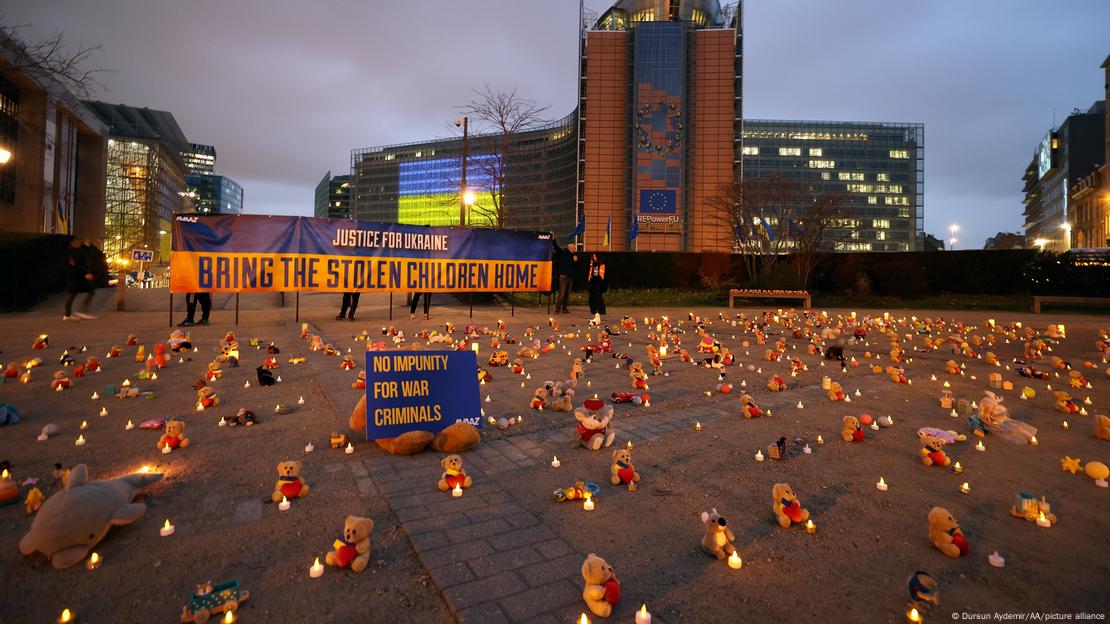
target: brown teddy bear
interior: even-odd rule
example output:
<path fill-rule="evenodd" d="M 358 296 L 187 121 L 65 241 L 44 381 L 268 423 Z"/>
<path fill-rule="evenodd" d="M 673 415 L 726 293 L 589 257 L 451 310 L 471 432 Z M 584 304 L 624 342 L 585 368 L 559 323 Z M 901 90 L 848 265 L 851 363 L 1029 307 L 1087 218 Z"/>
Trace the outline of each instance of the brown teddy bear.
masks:
<path fill-rule="evenodd" d="M 573 411 L 573 400 L 575 393 L 576 381 L 572 379 L 565 382 L 561 381 L 557 382 L 552 385 L 548 402 L 548 407 L 554 411 L 567 412 Z"/>
<path fill-rule="evenodd" d="M 470 488 L 472 484 L 472 478 L 465 473 L 462 467 L 462 458 L 458 455 L 450 455 L 441 460 L 441 465 L 444 470 L 438 483 L 438 488 L 445 492 L 453 489 L 457 486 L 466 489 Z"/>
<path fill-rule="evenodd" d="M 778 392 L 787 390 L 787 385 L 782 377 L 778 375 L 773 375 L 769 380 L 767 384 L 767 389 L 772 392 Z"/>
<path fill-rule="evenodd" d="M 842 401 L 845 397 L 842 387 L 839 383 L 834 381 L 830 383 L 830 386 L 826 394 L 827 398 L 831 401 Z"/>
<path fill-rule="evenodd" d="M 197 389 L 198 403 L 202 408 L 207 408 L 217 406 L 221 403 L 220 399 L 216 394 L 215 390 L 210 386 L 205 385 Z"/>
<path fill-rule="evenodd" d="M 945 364 L 945 370 L 947 374 L 954 375 L 960 374 L 961 370 L 959 364 L 952 360 L 948 360 Z"/>
<path fill-rule="evenodd" d="M 1055 406 L 1056 411 L 1066 414 L 1073 414 L 1078 413 L 1079 409 L 1078 405 L 1076 405 L 1069 394 L 1064 391 L 1055 391 L 1054 395 L 1056 399 Z"/>
<path fill-rule="evenodd" d="M 736 539 L 731 530 L 727 528 L 725 518 L 721 517 L 714 507 L 707 511 L 703 511 L 700 517 L 705 527 L 705 531 L 701 543 L 706 552 L 719 560 L 724 560 L 736 551 L 731 542 Z"/>
<path fill-rule="evenodd" d="M 999 366 L 999 362 L 997 356 L 994 352 L 988 351 L 984 356 L 984 362 L 991 366 Z"/>
<path fill-rule="evenodd" d="M 352 389 L 361 390 L 366 389 L 366 375 L 365 371 L 360 370 L 357 375 L 356 381 L 351 384 Z"/>
<path fill-rule="evenodd" d="M 577 381 L 583 375 L 584 371 L 583 362 L 581 358 L 575 358 L 573 362 L 569 377 Z"/>
<path fill-rule="evenodd" d="M 603 447 L 609 447 L 615 438 L 616 432 L 609 424 L 613 415 L 613 407 L 605 404 L 603 400 L 597 399 L 587 399 L 581 408 L 575 410 L 574 415 L 578 422 L 574 431 L 574 436 L 583 447 L 593 450 L 598 450 Z"/>
<path fill-rule="evenodd" d="M 425 431 L 411 431 L 393 438 L 382 438 L 374 441 L 388 453 L 398 455 L 410 455 L 423 451 L 430 443 L 437 452 L 450 453 L 460 453 L 475 447 L 480 441 L 480 436 L 476 427 L 467 423 L 457 422 L 436 433 Z M 364 431 L 366 427 L 366 399 L 364 393 L 359 399 L 349 418 L 349 427 L 355 431 Z"/>
<path fill-rule="evenodd" d="M 65 371 L 59 370 L 54 373 L 50 388 L 54 391 L 67 389 L 71 386 L 71 382 Z"/>
<path fill-rule="evenodd" d="M 355 368 L 356 364 L 354 360 L 352 355 L 348 354 L 344 354 L 339 366 L 340 370 L 351 370 Z"/>
<path fill-rule="evenodd" d="M 603 559 L 590 552 L 582 564 L 581 573 L 585 583 L 582 596 L 589 610 L 596 616 L 606 619 L 611 614 L 614 606 L 618 604 L 621 596 L 621 587 L 612 567 Z"/>
<path fill-rule="evenodd" d="M 278 479 L 271 497 L 274 502 L 280 502 L 283 497 L 290 499 L 304 497 L 309 493 L 310 488 L 300 476 L 302 465 L 300 461 L 287 460 L 278 463 L 277 468 Z"/>
<path fill-rule="evenodd" d="M 222 377 L 221 362 L 214 360 L 208 364 L 208 369 L 205 375 L 205 381 L 211 381 L 217 380 Z"/>
<path fill-rule="evenodd" d="M 170 419 L 165 423 L 163 435 L 159 439 L 157 443 L 157 448 L 161 450 L 167 447 L 173 449 L 182 448 L 186 448 L 190 442 L 188 438 L 182 435 L 187 423 L 176 419 Z"/>
<path fill-rule="evenodd" d="M 370 560 L 371 544 L 369 537 L 374 525 L 373 519 L 351 515 L 346 517 L 344 524 L 343 536 L 335 540 L 333 544 L 333 551 L 327 553 L 325 558 L 328 565 L 344 568 L 348 567 L 354 572 L 361 572 L 366 568 Z"/>
<path fill-rule="evenodd" d="M 625 484 L 631 486 L 640 482 L 641 478 L 638 472 L 636 472 L 631 459 L 631 449 L 617 449 L 612 455 L 610 473 L 611 471 L 610 481 L 612 485 L 616 485 Z"/>
<path fill-rule="evenodd" d="M 534 395 L 529 404 L 529 409 L 542 410 L 547 404 L 548 393 L 545 387 L 539 387 L 534 391 Z"/>
<path fill-rule="evenodd" d="M 632 390 L 648 390 L 649 388 L 647 381 L 648 377 L 643 368 L 641 363 L 637 362 L 632 362 L 629 367 L 629 376 L 632 381 Z"/>
<path fill-rule="evenodd" d="M 1110 441 L 1110 417 L 1103 415 L 1098 415 L 1094 416 L 1093 433 L 1095 437 L 1103 440 Z"/>
<path fill-rule="evenodd" d="M 762 411 L 756 404 L 753 397 L 750 394 L 744 393 L 740 395 L 740 401 L 742 406 L 741 410 L 743 415 L 746 419 L 757 418 L 762 416 Z"/>
<path fill-rule="evenodd" d="M 803 523 L 809 519 L 810 513 L 803 508 L 789 484 L 783 483 L 776 483 L 772 488 L 773 504 L 773 512 L 780 526 L 786 528 L 795 523 Z"/>
<path fill-rule="evenodd" d="M 940 507 L 933 507 L 928 514 L 929 537 L 934 546 L 947 556 L 954 559 L 969 554 L 969 545 L 967 540 L 960 529 L 959 524 L 947 509 Z"/>
<path fill-rule="evenodd" d="M 943 439 L 926 431 L 919 430 L 918 434 L 922 448 L 921 447 L 920 453 L 923 464 L 928 465 L 948 466 L 951 462 L 950 457 L 949 459 L 942 448 L 948 443 Z"/>
<path fill-rule="evenodd" d="M 864 431 L 857 418 L 849 415 L 844 417 L 841 435 L 842 439 L 846 442 L 860 442 L 864 439 L 865 435 Z"/>

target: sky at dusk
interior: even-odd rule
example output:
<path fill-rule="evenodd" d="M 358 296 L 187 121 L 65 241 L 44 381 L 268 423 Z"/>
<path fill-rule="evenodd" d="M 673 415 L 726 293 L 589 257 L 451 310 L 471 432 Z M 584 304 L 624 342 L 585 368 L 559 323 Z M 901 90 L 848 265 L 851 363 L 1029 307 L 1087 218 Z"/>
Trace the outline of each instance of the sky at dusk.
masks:
<path fill-rule="evenodd" d="M 217 171 L 243 184 L 247 213 L 311 215 L 314 186 L 326 172 L 348 173 L 351 149 L 445 137 L 476 85 L 511 90 L 549 106 L 550 119 L 570 113 L 576 101 L 576 0 L 324 1 L 16 0 L 0 10 L 5 24 L 31 24 L 19 34 L 34 41 L 62 30 L 73 44 L 102 46 L 90 65 L 111 69 L 97 99 L 170 111 L 191 141 L 217 146 Z M 982 246 L 985 238 L 1001 230 L 1018 231 L 1022 226 L 1021 175 L 1041 137 L 1075 108 L 1085 110 L 1105 93 L 1100 65 L 1110 52 L 1110 2 L 1103 0 L 1036 1 L 1030 0 L 937 0 L 913 3 L 884 0 L 751 0 L 745 4 L 745 118 L 925 122 L 925 232 L 942 235 L 953 221 L 962 225 L 957 248 Z M 602 13 L 611 2 L 589 0 L 586 7 Z"/>

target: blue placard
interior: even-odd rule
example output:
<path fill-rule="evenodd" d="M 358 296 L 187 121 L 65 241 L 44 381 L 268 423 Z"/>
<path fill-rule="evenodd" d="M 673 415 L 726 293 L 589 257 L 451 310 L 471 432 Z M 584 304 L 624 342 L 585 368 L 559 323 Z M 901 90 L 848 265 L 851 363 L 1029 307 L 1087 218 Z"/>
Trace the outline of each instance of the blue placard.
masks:
<path fill-rule="evenodd" d="M 481 406 L 478 386 L 476 353 L 469 351 L 379 351 L 366 353 L 366 402 L 367 440 L 391 438 L 410 431 L 437 432 L 457 422 L 466 422 L 481 428 Z"/>
<path fill-rule="evenodd" d="M 132 252 L 132 260 L 140 262 L 149 262 L 153 261 L 153 250 L 146 250 L 134 249 Z"/>

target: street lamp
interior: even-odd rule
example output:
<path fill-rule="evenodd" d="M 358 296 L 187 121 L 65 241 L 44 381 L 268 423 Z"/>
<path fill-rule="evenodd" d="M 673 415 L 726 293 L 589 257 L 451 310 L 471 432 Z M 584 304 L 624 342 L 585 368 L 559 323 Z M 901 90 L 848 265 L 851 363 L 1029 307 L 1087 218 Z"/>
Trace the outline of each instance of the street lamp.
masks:
<path fill-rule="evenodd" d="M 1065 222 L 1060 225 L 1060 229 L 1064 230 L 1065 242 L 1065 251 L 1071 248 L 1071 231 L 1072 227 L 1069 222 Z"/>
<path fill-rule="evenodd" d="M 4 147 L 0 147 L 0 165 L 7 164 L 10 160 L 12 156 L 12 152 L 8 148 Z"/>
<path fill-rule="evenodd" d="M 1041 252 L 1043 252 L 1045 247 L 1050 240 L 1043 238 L 1036 238 L 1033 242 L 1034 245 L 1039 246 Z"/>
<path fill-rule="evenodd" d="M 957 241 L 957 239 L 953 237 L 949 239 L 950 250 L 954 250 L 954 247 Z"/>
<path fill-rule="evenodd" d="M 468 203 L 466 196 L 468 194 L 466 178 L 467 173 L 468 153 L 468 117 L 465 116 L 455 122 L 456 127 L 461 127 L 463 132 L 461 167 L 461 179 L 460 188 L 462 196 L 462 202 L 460 206 L 460 227 L 466 227 L 466 218 L 467 206 L 473 203 L 473 194 L 471 193 L 471 199 Z"/>
<path fill-rule="evenodd" d="M 949 226 L 950 236 L 950 250 L 954 250 L 954 246 L 957 241 L 955 237 L 956 232 L 958 232 L 961 227 L 957 224 L 952 224 Z"/>

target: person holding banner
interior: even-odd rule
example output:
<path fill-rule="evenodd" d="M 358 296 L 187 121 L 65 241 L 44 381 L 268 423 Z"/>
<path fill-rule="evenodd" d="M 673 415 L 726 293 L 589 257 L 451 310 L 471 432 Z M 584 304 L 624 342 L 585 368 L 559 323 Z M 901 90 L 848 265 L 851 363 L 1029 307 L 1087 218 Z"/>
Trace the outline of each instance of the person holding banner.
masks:
<path fill-rule="evenodd" d="M 336 316 L 336 320 L 342 320 L 346 317 L 348 320 L 353 322 L 353 318 L 359 302 L 360 296 L 360 292 L 347 292 L 343 294 L 340 313 Z"/>
<path fill-rule="evenodd" d="M 202 316 L 199 322 L 202 325 L 207 325 L 209 321 L 209 317 L 212 305 L 211 294 L 207 292 L 201 292 L 197 293 L 187 293 L 186 297 L 187 315 L 185 320 L 178 324 L 179 327 L 187 327 L 199 323 L 195 320 L 195 314 L 198 303 L 200 304 Z"/>
<path fill-rule="evenodd" d="M 555 309 L 555 314 L 569 313 L 568 304 L 573 284 L 573 276 L 574 266 L 577 259 L 576 253 L 576 245 L 570 242 L 565 249 L 560 248 L 553 233 L 551 239 L 554 252 L 553 262 L 558 281 L 558 292 Z"/>
<path fill-rule="evenodd" d="M 599 314 L 603 316 L 607 313 L 604 300 L 604 294 L 607 290 L 608 286 L 605 278 L 605 264 L 595 252 L 591 256 L 589 268 L 587 276 L 588 281 L 587 285 L 589 296 L 589 306 L 591 315 Z"/>
<path fill-rule="evenodd" d="M 423 318 L 426 320 L 430 319 L 429 311 L 431 292 L 416 292 L 412 293 L 410 305 L 410 319 L 416 319 L 415 314 L 418 302 L 423 295 Z"/>

